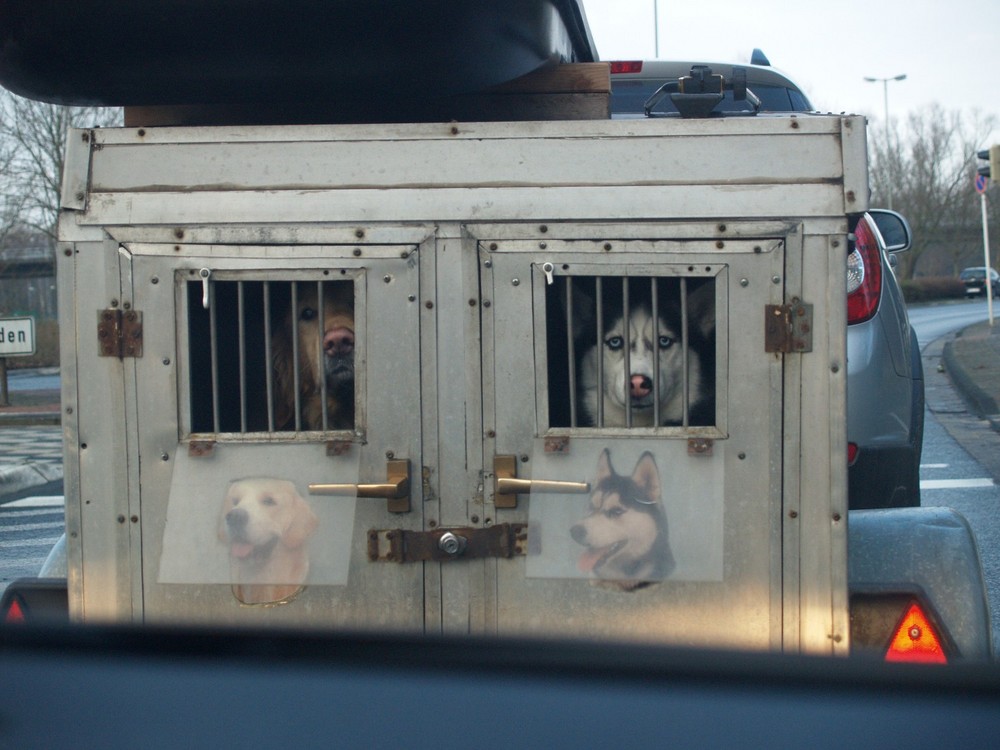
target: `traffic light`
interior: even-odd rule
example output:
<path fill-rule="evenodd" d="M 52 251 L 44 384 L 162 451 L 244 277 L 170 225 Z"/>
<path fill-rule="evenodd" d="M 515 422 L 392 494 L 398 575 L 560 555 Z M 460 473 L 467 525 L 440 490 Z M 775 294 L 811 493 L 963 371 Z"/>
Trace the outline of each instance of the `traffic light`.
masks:
<path fill-rule="evenodd" d="M 993 145 L 989 148 L 978 151 L 976 155 L 978 160 L 986 163 L 981 163 L 977 165 L 977 173 L 988 178 L 1000 179 L 1000 145 Z"/>

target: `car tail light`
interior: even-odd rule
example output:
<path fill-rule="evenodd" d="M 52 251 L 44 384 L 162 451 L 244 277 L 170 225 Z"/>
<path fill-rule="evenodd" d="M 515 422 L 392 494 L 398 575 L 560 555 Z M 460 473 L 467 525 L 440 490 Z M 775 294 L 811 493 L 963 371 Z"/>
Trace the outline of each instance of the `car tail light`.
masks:
<path fill-rule="evenodd" d="M 848 457 L 848 466 L 853 465 L 857 458 L 859 452 L 859 448 L 857 444 L 849 442 L 847 447 L 848 449 L 847 455 Z"/>
<path fill-rule="evenodd" d="M 610 64 L 610 70 L 611 74 L 639 73 L 642 71 L 643 63 L 642 61 L 612 61 Z"/>
<path fill-rule="evenodd" d="M 866 215 L 858 223 L 854 231 L 852 247 L 847 259 L 847 284 L 848 324 L 861 323 L 871 318 L 876 313 L 881 293 L 882 271 L 880 246 L 877 237 Z"/>
<path fill-rule="evenodd" d="M 885 662 L 904 662 L 934 664 L 946 664 L 948 660 L 940 636 L 927 615 L 917 602 L 913 600 L 894 632 L 885 655 Z"/>

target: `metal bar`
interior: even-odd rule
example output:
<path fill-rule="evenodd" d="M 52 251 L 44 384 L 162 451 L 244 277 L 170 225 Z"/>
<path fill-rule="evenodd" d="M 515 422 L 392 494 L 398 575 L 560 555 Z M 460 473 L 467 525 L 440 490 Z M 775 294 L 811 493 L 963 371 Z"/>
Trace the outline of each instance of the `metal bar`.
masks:
<path fill-rule="evenodd" d="M 597 427 L 604 427 L 604 373 L 603 360 L 604 334 L 602 277 L 596 277 L 595 281 L 596 285 L 595 294 L 597 329 L 597 354 L 596 358 L 597 366 Z"/>
<path fill-rule="evenodd" d="M 565 311 L 567 336 L 567 350 L 569 381 L 570 417 L 570 427 L 577 427 L 576 364 L 575 347 L 573 333 L 573 296 L 571 280 L 571 276 L 565 276 L 565 301 L 566 307 Z"/>
<path fill-rule="evenodd" d="M 240 410 L 240 433 L 248 432 L 247 421 L 247 389 L 246 366 L 246 344 L 245 293 L 244 281 L 237 281 L 237 296 L 238 308 L 237 312 L 238 324 L 238 355 Z"/>
<path fill-rule="evenodd" d="M 316 361 L 319 371 L 315 374 L 319 380 L 320 390 L 321 416 L 321 427 L 324 432 L 328 429 L 327 396 L 327 388 L 324 355 L 325 312 L 324 299 L 324 286 L 322 281 L 317 281 L 317 313 L 316 317 L 317 335 L 317 357 Z"/>
<path fill-rule="evenodd" d="M 272 327 L 271 322 L 270 289 L 269 281 L 263 281 L 263 290 L 264 330 L 265 363 L 265 377 L 267 409 L 268 432 L 275 432 L 274 421 L 273 365 L 272 361 L 271 334 Z"/>
<path fill-rule="evenodd" d="M 301 400 L 300 395 L 301 385 L 300 381 L 298 319 L 298 283 L 293 281 L 291 285 L 291 318 L 293 374 L 294 408 L 294 428 L 296 432 L 301 431 Z"/>
<path fill-rule="evenodd" d="M 657 428 L 661 424 L 660 401 L 660 348 L 659 344 L 660 334 L 660 324 L 658 290 L 658 281 L 657 277 L 650 277 L 651 313 L 653 324 L 652 342 L 653 356 L 653 426 Z"/>
<path fill-rule="evenodd" d="M 681 277 L 680 284 L 682 355 L 681 361 L 682 377 L 682 426 L 689 427 L 689 393 L 688 370 L 689 346 L 689 333 L 688 328 L 689 324 L 687 300 L 687 277 Z"/>
<path fill-rule="evenodd" d="M 624 392 L 626 427 L 633 427 L 633 422 L 631 391 L 631 370 L 630 357 L 631 335 L 629 315 L 630 306 L 629 283 L 629 278 L 625 275 L 622 279 L 622 311 L 624 342 L 624 373 L 625 377 Z"/>
<path fill-rule="evenodd" d="M 216 301 L 216 294 L 211 294 L 208 298 L 208 302 L 210 330 L 211 389 L 212 393 L 213 425 L 213 431 L 216 433 L 220 432 L 219 376 L 218 371 L 218 347 Z"/>

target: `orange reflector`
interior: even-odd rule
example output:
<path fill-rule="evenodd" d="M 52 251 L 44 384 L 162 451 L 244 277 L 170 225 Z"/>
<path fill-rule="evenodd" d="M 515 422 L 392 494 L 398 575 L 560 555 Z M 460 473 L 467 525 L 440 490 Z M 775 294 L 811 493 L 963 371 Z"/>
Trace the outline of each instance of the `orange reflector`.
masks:
<path fill-rule="evenodd" d="M 945 664 L 947 660 L 938 634 L 919 605 L 914 601 L 898 625 L 885 656 L 885 661 L 892 662 L 930 663 Z"/>
<path fill-rule="evenodd" d="M 20 624 L 25 622 L 25 618 L 23 610 L 20 603 L 17 598 L 14 598 L 4 617 L 4 622 L 7 624 Z"/>

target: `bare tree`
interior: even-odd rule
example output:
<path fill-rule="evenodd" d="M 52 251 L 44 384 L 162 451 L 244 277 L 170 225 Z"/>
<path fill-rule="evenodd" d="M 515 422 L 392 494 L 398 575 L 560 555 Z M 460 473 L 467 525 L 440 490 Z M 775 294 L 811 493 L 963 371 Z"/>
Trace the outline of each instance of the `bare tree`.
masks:
<path fill-rule="evenodd" d="M 0 200 L 4 201 L 0 208 L 1 232 L 5 232 L 18 225 L 40 231 L 51 238 L 55 237 L 61 179 L 64 163 L 66 135 L 69 127 L 99 127 L 120 124 L 122 110 L 115 108 L 69 107 L 24 99 L 3 91 L 0 97 L 0 180 Z"/>
<path fill-rule="evenodd" d="M 870 138 L 872 206 L 886 206 L 891 201 L 892 207 L 907 216 L 914 233 L 914 244 L 911 252 L 900 255 L 897 272 L 903 278 L 911 278 L 917 266 L 948 267 L 954 274 L 963 257 L 968 257 L 979 221 L 979 204 L 973 189 L 975 169 L 975 153 L 998 126 L 996 118 L 975 112 L 965 115 L 957 111 L 946 111 L 936 103 L 923 111 L 911 114 L 902 134 L 896 122 L 890 122 L 887 134 L 884 126 L 874 129 Z"/>

